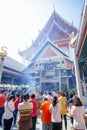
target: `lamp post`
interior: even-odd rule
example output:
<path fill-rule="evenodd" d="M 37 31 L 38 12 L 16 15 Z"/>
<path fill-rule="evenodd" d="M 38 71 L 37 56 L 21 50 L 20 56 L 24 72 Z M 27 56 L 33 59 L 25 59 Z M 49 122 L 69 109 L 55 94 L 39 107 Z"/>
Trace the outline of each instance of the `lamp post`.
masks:
<path fill-rule="evenodd" d="M 4 46 L 2 47 L 1 48 L 2 51 L 0 51 L 0 82 L 1 84 L 2 74 L 3 67 L 5 56 L 7 56 L 7 52 L 3 49 L 6 48 L 6 49 L 8 48 Z"/>
<path fill-rule="evenodd" d="M 1 82 L 2 76 L 2 72 L 4 60 L 4 57 L 1 57 L 0 60 L 1 58 L 0 65 L 0 84 Z"/>
<path fill-rule="evenodd" d="M 61 70 L 59 70 L 59 92 L 61 92 Z"/>

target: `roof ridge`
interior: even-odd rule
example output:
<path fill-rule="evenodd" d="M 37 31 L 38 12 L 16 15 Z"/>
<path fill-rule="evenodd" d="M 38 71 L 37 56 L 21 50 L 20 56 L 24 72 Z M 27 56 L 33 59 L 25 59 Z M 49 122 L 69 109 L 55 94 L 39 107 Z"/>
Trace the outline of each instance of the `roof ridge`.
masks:
<path fill-rule="evenodd" d="M 76 29 L 74 30 L 78 30 L 75 26 L 71 25 L 65 18 L 62 17 L 64 16 L 62 16 L 58 13 L 55 11 L 54 10 L 52 16 L 54 14 L 58 16 L 62 21 L 63 22 L 70 26 L 70 27 Z"/>

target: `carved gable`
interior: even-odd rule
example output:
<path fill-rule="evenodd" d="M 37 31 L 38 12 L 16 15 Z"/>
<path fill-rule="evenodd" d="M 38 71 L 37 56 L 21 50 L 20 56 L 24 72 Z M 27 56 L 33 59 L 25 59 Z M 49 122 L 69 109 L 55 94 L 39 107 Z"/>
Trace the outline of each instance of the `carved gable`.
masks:
<path fill-rule="evenodd" d="M 46 48 L 45 52 L 43 53 L 42 58 L 46 57 L 50 57 L 57 56 L 57 54 L 53 51 L 51 47 L 47 47 L 49 48 Z"/>

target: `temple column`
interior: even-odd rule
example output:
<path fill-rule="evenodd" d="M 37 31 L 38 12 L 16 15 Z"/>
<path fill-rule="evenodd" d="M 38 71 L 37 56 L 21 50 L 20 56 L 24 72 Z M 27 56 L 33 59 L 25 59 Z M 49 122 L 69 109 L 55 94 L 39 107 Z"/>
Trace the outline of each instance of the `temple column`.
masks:
<path fill-rule="evenodd" d="M 41 84 L 42 80 L 41 75 L 41 69 L 40 71 L 40 80 L 39 84 L 40 88 L 39 87 L 40 91 L 40 95 L 41 93 L 41 86 L 42 88 Z"/>
<path fill-rule="evenodd" d="M 78 64 L 77 56 L 74 55 L 74 61 L 75 69 L 76 81 L 77 89 L 78 95 L 82 102 L 83 102 L 83 101 L 82 88 L 80 78 L 80 76 Z"/>
<path fill-rule="evenodd" d="M 68 77 L 66 78 L 67 90 L 69 90 L 69 78 Z"/>
<path fill-rule="evenodd" d="M 60 69 L 59 76 L 59 92 L 61 92 L 61 71 Z"/>
<path fill-rule="evenodd" d="M 12 76 L 11 87 L 11 91 L 13 87 L 13 82 L 14 80 Z"/>
<path fill-rule="evenodd" d="M 84 71 L 82 74 L 83 83 L 84 93 L 86 92 L 85 82 Z"/>
<path fill-rule="evenodd" d="M 82 88 L 80 78 L 79 68 L 78 63 L 77 55 L 75 53 L 75 49 L 77 41 L 78 34 L 74 35 L 73 31 L 70 36 L 71 40 L 70 44 L 72 49 L 74 62 L 75 70 L 76 79 L 76 83 L 78 95 L 82 102 L 83 102 Z"/>

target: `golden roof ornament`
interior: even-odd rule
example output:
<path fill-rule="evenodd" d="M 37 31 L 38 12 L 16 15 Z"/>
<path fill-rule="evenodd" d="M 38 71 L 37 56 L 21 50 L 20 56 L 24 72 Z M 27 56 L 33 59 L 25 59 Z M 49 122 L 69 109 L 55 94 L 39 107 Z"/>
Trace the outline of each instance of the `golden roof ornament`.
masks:
<path fill-rule="evenodd" d="M 0 57 L 4 57 L 7 56 L 7 52 L 8 51 L 4 50 L 8 48 L 6 46 L 2 46 L 0 52 Z"/>
<path fill-rule="evenodd" d="M 76 46 L 76 42 L 78 35 L 77 33 L 75 36 L 73 31 L 70 36 L 71 40 L 71 43 L 70 44 L 72 48 L 75 48 Z"/>

